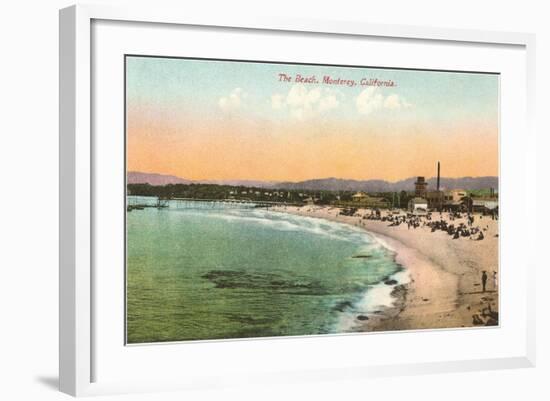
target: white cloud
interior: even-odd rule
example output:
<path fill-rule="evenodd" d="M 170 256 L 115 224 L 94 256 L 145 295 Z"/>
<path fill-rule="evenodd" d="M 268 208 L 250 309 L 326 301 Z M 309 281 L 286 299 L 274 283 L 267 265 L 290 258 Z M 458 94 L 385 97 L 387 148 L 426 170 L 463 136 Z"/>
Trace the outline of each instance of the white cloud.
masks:
<path fill-rule="evenodd" d="M 356 99 L 356 106 L 359 113 L 364 115 L 368 115 L 380 109 L 397 110 L 404 109 L 412 107 L 412 104 L 406 101 L 406 99 L 396 94 L 385 96 L 381 94 L 379 88 L 375 87 L 369 87 L 361 92 Z"/>
<path fill-rule="evenodd" d="M 384 107 L 388 109 L 394 110 L 398 110 L 404 108 L 408 108 L 412 106 L 411 104 L 407 102 L 404 98 L 394 94 L 391 95 L 387 96 L 384 102 Z"/>
<path fill-rule="evenodd" d="M 336 93 L 327 89 L 316 88 L 308 89 L 307 85 L 297 84 L 292 86 L 287 95 L 275 94 L 271 96 L 271 105 L 274 110 L 288 109 L 290 116 L 298 120 L 305 120 L 321 114 L 338 107 L 340 103 Z"/>
<path fill-rule="evenodd" d="M 237 110 L 241 108 L 243 101 L 247 96 L 247 92 L 244 92 L 242 88 L 234 88 L 228 96 L 221 97 L 218 102 L 219 106 L 223 112 L 229 113 Z"/>
<path fill-rule="evenodd" d="M 384 107 L 390 109 L 399 109 L 401 105 L 401 103 L 398 95 L 393 94 L 386 97 L 386 98 L 384 102 Z"/>
<path fill-rule="evenodd" d="M 360 114 L 368 115 L 377 110 L 382 106 L 383 102 L 383 96 L 378 93 L 378 89 L 375 87 L 369 87 L 361 92 L 356 99 L 356 103 L 357 109 Z"/>
<path fill-rule="evenodd" d="M 330 110 L 338 107 L 339 106 L 339 102 L 337 98 L 334 94 L 329 94 L 319 100 L 319 111 L 322 112 Z"/>
<path fill-rule="evenodd" d="M 286 102 L 289 106 L 293 107 L 309 109 L 319 100 L 320 96 L 320 90 L 317 88 L 309 90 L 303 85 L 299 84 L 293 86 L 290 90 L 286 98 Z"/>
<path fill-rule="evenodd" d="M 271 96 L 271 104 L 273 109 L 275 110 L 279 110 L 283 108 L 284 108 L 284 96 L 280 94 L 275 94 Z"/>

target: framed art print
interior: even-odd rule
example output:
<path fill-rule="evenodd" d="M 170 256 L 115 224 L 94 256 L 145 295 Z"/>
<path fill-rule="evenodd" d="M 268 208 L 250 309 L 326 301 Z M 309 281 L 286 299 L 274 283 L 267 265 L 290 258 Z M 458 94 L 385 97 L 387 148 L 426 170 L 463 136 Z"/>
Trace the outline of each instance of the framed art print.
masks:
<path fill-rule="evenodd" d="M 126 55 L 126 163 L 127 167 L 126 260 L 126 339 L 128 344 L 154 342 L 327 334 L 379 331 L 499 326 L 498 267 L 498 132 L 499 74 L 458 72 L 140 56 Z"/>
<path fill-rule="evenodd" d="M 534 213 L 524 189 L 534 187 L 533 135 L 531 131 L 533 39 L 530 35 L 287 20 L 220 21 L 159 11 L 80 6 L 62 10 L 60 44 L 61 149 L 60 390 L 76 395 L 240 385 L 251 381 L 273 383 L 429 372 L 532 366 L 534 360 L 532 268 L 536 261 L 529 238 Z"/>

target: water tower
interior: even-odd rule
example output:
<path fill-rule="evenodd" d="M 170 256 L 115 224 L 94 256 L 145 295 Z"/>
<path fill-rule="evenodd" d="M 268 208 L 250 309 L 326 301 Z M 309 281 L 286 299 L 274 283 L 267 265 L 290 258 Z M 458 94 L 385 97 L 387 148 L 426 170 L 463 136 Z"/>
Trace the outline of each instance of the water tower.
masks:
<path fill-rule="evenodd" d="M 426 195 L 427 191 L 427 183 L 424 176 L 418 176 L 416 181 L 415 184 L 415 196 L 419 197 L 423 197 Z"/>

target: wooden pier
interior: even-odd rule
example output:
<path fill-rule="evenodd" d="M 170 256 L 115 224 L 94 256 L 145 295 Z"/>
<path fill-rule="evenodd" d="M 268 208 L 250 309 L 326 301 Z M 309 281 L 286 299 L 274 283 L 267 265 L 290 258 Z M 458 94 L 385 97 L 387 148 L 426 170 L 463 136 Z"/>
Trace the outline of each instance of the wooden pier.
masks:
<path fill-rule="evenodd" d="M 225 206 L 231 206 L 240 205 L 251 208 L 268 208 L 274 206 L 281 205 L 285 206 L 298 205 L 293 203 L 285 203 L 269 201 L 259 201 L 239 199 L 207 199 L 185 198 L 168 198 L 164 199 L 157 199 L 157 203 L 140 201 L 140 199 L 129 199 L 127 206 L 127 211 L 129 212 L 133 210 L 142 210 L 146 208 L 158 208 L 158 209 L 170 207 L 180 209 L 205 209 L 222 208 Z"/>
<path fill-rule="evenodd" d="M 127 212 L 131 212 L 133 210 L 143 210 L 146 208 L 155 208 L 160 209 L 169 207 L 168 206 L 168 200 L 170 199 L 164 198 L 159 198 L 161 197 L 157 198 L 155 203 L 139 203 L 139 200 L 135 199 L 127 199 L 127 207 L 126 205 Z M 135 201 L 137 202 L 130 202 L 132 201 L 136 200 Z"/>

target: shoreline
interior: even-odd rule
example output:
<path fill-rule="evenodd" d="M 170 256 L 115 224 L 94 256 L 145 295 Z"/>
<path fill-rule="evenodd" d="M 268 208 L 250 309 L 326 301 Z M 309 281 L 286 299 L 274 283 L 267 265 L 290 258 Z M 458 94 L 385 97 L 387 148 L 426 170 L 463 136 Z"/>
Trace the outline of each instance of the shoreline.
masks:
<path fill-rule="evenodd" d="M 358 216 L 346 216 L 338 214 L 340 209 L 326 206 L 281 207 L 277 206 L 269 210 L 309 217 L 314 217 L 355 226 L 363 229 L 395 253 L 395 261 L 406 269 L 411 279 L 407 284 L 396 285 L 392 294 L 395 299 L 393 306 L 381 308 L 381 313 L 364 321 L 357 321 L 357 331 L 387 331 L 444 328 L 478 327 L 483 325 L 476 321 L 476 317 L 485 316 L 488 307 L 490 311 L 498 311 L 498 289 L 491 279 L 485 294 L 481 290 L 481 270 L 498 271 L 498 238 L 494 236 L 494 232 L 498 233 L 498 223 L 486 219 L 488 234 L 483 242 L 464 239 L 454 240 L 444 232 L 432 232 L 425 227 L 409 229 L 405 225 L 390 227 L 388 222 L 363 219 L 371 210 L 359 209 Z M 449 219 L 449 216 L 441 215 L 441 219 Z"/>

